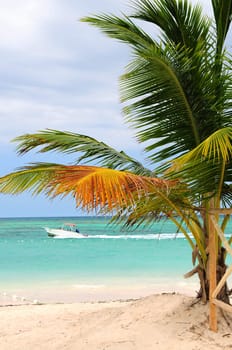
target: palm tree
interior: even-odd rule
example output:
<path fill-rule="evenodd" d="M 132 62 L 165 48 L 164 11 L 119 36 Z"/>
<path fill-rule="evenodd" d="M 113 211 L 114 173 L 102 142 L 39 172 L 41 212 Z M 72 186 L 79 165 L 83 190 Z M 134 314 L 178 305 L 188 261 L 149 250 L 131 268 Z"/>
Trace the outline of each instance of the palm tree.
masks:
<path fill-rule="evenodd" d="M 212 21 L 203 15 L 199 6 L 192 7 L 187 0 L 174 1 L 168 0 L 140 0 L 132 2 L 133 15 L 118 17 L 111 15 L 103 15 L 84 18 L 83 20 L 101 29 L 105 34 L 130 46 L 134 57 L 120 81 L 121 94 L 126 120 L 137 130 L 136 135 L 139 142 L 150 142 L 146 149 L 153 164 L 161 162 L 161 166 L 155 172 L 165 178 L 175 177 L 188 185 L 188 195 L 186 201 L 179 203 L 178 212 L 175 206 L 171 212 L 173 216 L 178 214 L 193 233 L 196 243 L 194 254 L 200 264 L 190 274 L 198 272 L 201 282 L 200 296 L 205 300 L 209 299 L 210 289 L 208 271 L 208 258 L 207 249 L 213 228 L 211 224 L 209 211 L 222 206 L 231 206 L 231 142 L 232 98 L 231 59 L 224 46 L 231 20 L 232 10 L 232 1 L 211 0 L 214 16 Z M 129 217 L 132 222 L 143 221 L 154 208 L 161 207 L 166 214 L 155 194 L 149 194 L 150 198 L 148 206 L 140 201 Z M 159 42 L 145 32 L 137 25 L 137 21 L 145 21 L 161 29 L 161 38 Z M 217 246 L 218 281 L 226 270 L 224 249 L 219 239 Z M 229 303 L 227 285 L 221 292 L 221 298 Z M 229 218 L 227 215 L 222 224 L 223 230 Z M 192 158 L 187 156 L 187 152 L 194 152 Z M 215 218 L 219 221 L 219 214 Z M 175 158 L 180 158 L 178 163 Z"/>
<path fill-rule="evenodd" d="M 232 144 L 232 91 L 231 58 L 224 45 L 231 21 L 232 9 L 232 0 L 212 0 L 212 4 L 214 16 L 213 21 L 203 15 L 200 6 L 193 6 L 186 0 L 137 0 L 132 3 L 132 14 L 128 16 L 102 15 L 84 18 L 83 21 L 98 27 L 107 35 L 129 45 L 133 54 L 133 58 L 120 80 L 120 91 L 126 120 L 136 131 L 136 136 L 139 142 L 150 142 L 145 148 L 153 170 L 149 170 L 123 152 L 118 152 L 105 144 L 85 135 L 49 130 L 18 137 L 18 152 L 22 154 L 40 146 L 40 151 L 45 152 L 54 150 L 66 153 L 83 152 L 77 162 L 95 162 L 99 167 L 83 165 L 66 166 L 55 164 L 34 164 L 3 177 L 0 182 L 0 191 L 4 193 L 18 193 L 31 188 L 37 194 L 43 191 L 49 196 L 72 194 L 76 199 L 77 205 L 87 209 L 97 209 L 101 212 L 113 212 L 116 220 L 122 220 L 128 225 L 138 225 L 165 215 L 171 219 L 184 234 L 193 249 L 193 263 L 199 263 L 187 276 L 198 273 L 201 285 L 198 296 L 205 301 L 210 299 L 210 281 L 208 272 L 209 256 L 209 240 L 215 240 L 217 255 L 217 281 L 221 279 L 226 269 L 225 260 L 226 254 L 221 240 L 213 229 L 210 221 L 211 213 L 223 208 L 231 208 L 232 196 Z M 161 37 L 159 41 L 148 34 L 138 25 L 139 21 L 148 22 L 161 30 Z M 229 303 L 229 291 L 226 283 L 217 297 Z M 224 231 L 230 215 L 224 215 L 220 228 Z M 219 215 L 213 214 L 218 223 Z"/>

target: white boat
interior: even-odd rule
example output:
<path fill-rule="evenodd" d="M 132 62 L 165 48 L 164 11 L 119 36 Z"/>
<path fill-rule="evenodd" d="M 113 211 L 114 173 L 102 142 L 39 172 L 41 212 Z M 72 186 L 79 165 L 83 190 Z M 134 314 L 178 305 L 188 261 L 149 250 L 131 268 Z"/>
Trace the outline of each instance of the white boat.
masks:
<path fill-rule="evenodd" d="M 59 228 L 52 228 L 44 227 L 49 237 L 62 238 L 80 238 L 87 237 L 88 235 L 80 233 L 76 225 L 77 224 L 69 223 L 65 223 Z"/>

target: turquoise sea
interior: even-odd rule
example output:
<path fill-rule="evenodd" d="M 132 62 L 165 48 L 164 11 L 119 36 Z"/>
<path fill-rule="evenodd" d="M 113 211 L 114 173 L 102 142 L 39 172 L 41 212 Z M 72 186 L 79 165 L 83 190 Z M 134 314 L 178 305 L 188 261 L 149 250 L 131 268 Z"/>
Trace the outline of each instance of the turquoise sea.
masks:
<path fill-rule="evenodd" d="M 123 231 L 120 226 L 109 225 L 109 218 L 97 217 L 68 217 L 63 218 L 0 218 L 0 293 L 8 300 L 17 291 L 21 298 L 44 298 L 50 301 L 66 301 L 70 296 L 70 301 L 94 299 L 94 295 L 103 296 L 107 288 L 119 289 L 123 286 L 128 293 L 133 289 L 145 294 L 151 290 L 155 290 L 157 286 L 170 289 L 178 287 L 187 287 L 194 292 L 196 280 L 185 280 L 182 275 L 192 269 L 191 250 L 186 240 L 179 235 L 175 235 L 177 228 L 168 220 L 162 220 L 149 227 L 143 227 L 134 231 Z M 48 237 L 44 227 L 57 228 L 65 222 L 76 223 L 81 233 L 88 234 L 88 237 L 80 239 L 57 239 Z M 232 225 L 227 230 L 231 231 Z"/>

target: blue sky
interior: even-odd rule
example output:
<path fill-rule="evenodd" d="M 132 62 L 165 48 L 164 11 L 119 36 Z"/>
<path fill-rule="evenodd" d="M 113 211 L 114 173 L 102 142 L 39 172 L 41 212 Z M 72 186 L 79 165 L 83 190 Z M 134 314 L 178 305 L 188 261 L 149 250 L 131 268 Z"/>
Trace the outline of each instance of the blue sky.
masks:
<path fill-rule="evenodd" d="M 16 156 L 15 144 L 10 141 L 15 137 L 25 133 L 31 133 L 48 128 L 71 131 L 89 135 L 103 141 L 120 150 L 122 149 L 141 160 L 143 158 L 142 149 L 135 141 L 132 130 L 124 123 L 119 100 L 118 87 L 118 78 L 123 72 L 125 65 L 129 62 L 130 54 L 126 46 L 106 37 L 95 28 L 79 21 L 81 17 L 102 12 L 118 14 L 122 12 L 129 13 L 128 0 L 88 0 L 82 1 L 64 0 L 0 0 L 0 52 L 1 56 L 0 65 L 0 121 L 1 125 L 0 146 L 1 163 L 0 176 L 12 171 L 28 162 L 41 161 L 71 163 L 75 158 L 58 155 L 54 153 L 45 155 L 31 154 L 21 157 Z M 30 194 L 26 193 L 18 196 L 0 195 L 0 217 L 41 216 L 73 216 L 82 214 L 75 207 L 75 203 L 71 198 L 62 200 L 56 199 L 52 201 L 42 196 L 32 198 Z M 210 13 L 209 0 L 200 0 L 206 12 Z"/>

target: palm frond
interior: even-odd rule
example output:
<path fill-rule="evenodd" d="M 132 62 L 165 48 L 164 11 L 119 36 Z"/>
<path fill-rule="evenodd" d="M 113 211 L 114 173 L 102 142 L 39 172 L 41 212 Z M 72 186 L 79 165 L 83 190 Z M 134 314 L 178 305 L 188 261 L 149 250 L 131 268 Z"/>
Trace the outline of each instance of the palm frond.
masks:
<path fill-rule="evenodd" d="M 7 194 L 18 194 L 30 190 L 35 195 L 42 193 L 47 193 L 49 183 L 52 177 L 54 177 L 57 170 L 62 168 L 63 166 L 59 164 L 49 163 L 38 163 L 36 164 L 32 164 L 24 167 L 19 170 L 6 175 L 0 178 L 0 192 Z"/>
<path fill-rule="evenodd" d="M 128 172 L 90 166 L 69 166 L 58 172 L 49 185 L 52 189 L 53 196 L 64 195 L 72 193 L 76 200 L 77 205 L 87 210 L 99 209 L 109 212 L 115 211 L 120 211 L 122 207 L 130 207 L 134 205 L 135 200 L 149 193 L 153 187 L 156 187 L 167 191 L 169 187 L 175 186 L 176 182 L 162 180 L 157 178 L 153 178 L 136 175 Z"/>
<path fill-rule="evenodd" d="M 174 162 L 174 166 L 176 165 L 178 167 L 186 164 L 192 161 L 200 160 L 203 161 L 207 160 L 211 160 L 215 163 L 219 163 L 223 162 L 227 163 L 231 160 L 232 156 L 232 127 L 227 127 L 218 130 L 212 134 L 199 145 L 194 149 L 186 154 L 178 158 Z"/>
<path fill-rule="evenodd" d="M 205 233 L 197 213 L 199 208 L 195 208 L 189 200 L 188 189 L 180 183 L 176 183 L 176 185 L 169 188 L 169 191 L 164 191 L 163 188 L 155 187 L 148 193 L 135 201 L 134 205 L 130 207 L 128 206 L 121 210 L 113 219 L 113 221 L 122 223 L 127 227 L 138 227 L 142 225 L 151 223 L 165 217 L 171 220 L 175 224 L 179 231 L 183 233 L 193 249 L 197 243 L 204 264 L 207 258 L 205 251 Z M 191 236 L 190 233 L 194 236 L 194 241 Z"/>
<path fill-rule="evenodd" d="M 218 52 L 221 52 L 232 20 L 232 0 L 226 0 L 228 1 L 220 0 L 212 0 L 212 3 L 214 12 L 214 16 L 216 24 L 217 34 L 217 44 Z"/>
<path fill-rule="evenodd" d="M 217 205 L 222 200 L 223 205 L 227 206 L 232 204 L 232 196 L 231 189 L 229 184 L 232 180 L 232 169 L 231 165 L 232 153 L 232 127 L 227 127 L 217 131 L 210 136 L 194 149 L 186 154 L 174 160 L 172 166 L 167 171 L 167 175 L 180 179 L 189 184 L 189 190 L 191 187 L 191 192 L 193 196 L 197 196 L 201 193 L 201 198 L 209 198 L 209 193 L 213 196 L 217 196 Z"/>
<path fill-rule="evenodd" d="M 166 45 L 165 50 L 161 47 L 151 47 L 147 50 L 143 50 L 143 54 L 137 56 L 128 67 L 127 71 L 121 78 L 120 85 L 122 98 L 125 103 L 124 112 L 128 121 L 137 129 L 137 136 L 140 143 L 149 141 L 149 145 L 145 150 L 150 153 L 150 158 L 153 162 L 157 162 L 178 156 L 191 150 L 215 131 L 231 124 L 231 90 L 232 82 L 231 77 L 227 70 L 226 66 L 222 66 L 220 72 L 213 68 L 215 64 L 215 56 L 208 47 L 201 48 L 193 54 L 184 48 Z"/>
<path fill-rule="evenodd" d="M 121 93 L 123 101 L 128 103 L 124 108 L 124 112 L 128 121 L 138 130 L 137 135 L 139 142 L 149 141 L 151 145 L 145 148 L 147 151 L 152 153 L 150 157 L 153 161 L 159 161 L 164 159 L 164 152 L 170 157 L 186 150 L 186 140 L 189 140 L 189 149 L 195 147 L 200 141 L 198 126 L 195 116 L 196 111 L 193 110 L 186 95 L 186 92 L 173 64 L 170 60 L 168 52 L 159 47 L 152 47 L 144 53 L 144 57 L 137 57 L 128 67 L 128 71 L 121 77 L 120 84 Z M 188 59 L 182 64 L 182 73 L 189 72 L 190 67 Z M 180 136 L 180 127 L 182 132 Z"/>
<path fill-rule="evenodd" d="M 17 152 L 20 154 L 24 154 L 34 149 L 38 148 L 41 153 L 52 151 L 57 151 L 69 154 L 74 153 L 81 153 L 82 155 L 77 159 L 76 163 L 78 164 L 83 161 L 89 163 L 93 162 L 103 167 L 111 168 L 112 169 L 127 170 L 139 175 L 145 175 L 149 176 L 152 175 L 151 170 L 147 169 L 139 162 L 122 151 L 118 151 L 108 145 L 93 138 L 85 135 L 64 131 L 45 129 L 47 130 L 40 131 L 34 134 L 27 134 L 16 137 L 13 141 L 18 143 L 17 148 Z"/>
<path fill-rule="evenodd" d="M 136 130 L 136 134 L 139 142 L 149 142 L 149 146 L 145 150 L 150 154 L 151 162 L 158 162 L 178 156 L 193 149 L 212 133 L 221 128 L 231 124 L 231 89 L 232 83 L 227 64 L 224 64 L 225 56 L 222 52 L 217 52 L 217 37 L 207 16 L 203 16 L 200 6 L 193 6 L 186 0 L 172 1 L 166 0 L 162 1 L 141 0 L 133 2 L 134 14 L 120 17 L 105 15 L 88 17 L 83 20 L 99 28 L 109 36 L 117 39 L 130 45 L 134 58 L 120 82 L 121 93 L 126 119 Z M 164 34 L 160 44 L 155 39 L 148 35 L 132 20 L 138 19 L 155 24 Z M 225 12 L 229 5 L 225 5 L 223 11 Z"/>
<path fill-rule="evenodd" d="M 122 18 L 112 15 L 102 14 L 97 16 L 87 17 L 81 19 L 82 22 L 86 22 L 101 29 L 103 33 L 110 37 L 118 40 L 124 43 L 131 45 L 132 48 L 136 50 L 141 50 L 145 48 L 149 45 L 154 43 L 154 41 L 147 33 L 134 23 L 128 16 L 124 15 L 123 14 Z"/>
<path fill-rule="evenodd" d="M 208 34 L 210 23 L 209 19 L 203 16 L 202 15 L 202 8 L 198 5 L 194 6 L 186 0 L 180 1 L 158 0 L 154 1 L 148 0 L 139 0 L 133 2 L 133 6 L 136 12 L 131 16 L 158 26 L 163 32 L 165 37 L 165 41 L 172 41 L 176 45 L 180 45 L 195 50 L 201 41 L 207 41 Z"/>
<path fill-rule="evenodd" d="M 133 206 L 135 200 L 148 193 L 155 187 L 168 191 L 169 187 L 175 186 L 176 182 L 162 180 L 157 178 L 153 178 L 140 176 L 127 172 L 93 166 L 67 166 L 60 164 L 41 163 L 28 166 L 17 171 L 0 178 L 0 192 L 3 193 L 17 194 L 30 189 L 34 195 L 44 193 L 49 197 L 72 195 L 75 198 L 77 206 L 87 210 L 104 210 L 108 212 L 117 211 L 122 207 L 127 206 Z"/>

